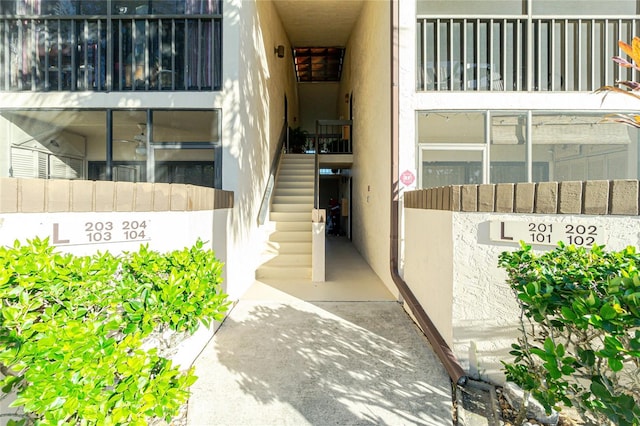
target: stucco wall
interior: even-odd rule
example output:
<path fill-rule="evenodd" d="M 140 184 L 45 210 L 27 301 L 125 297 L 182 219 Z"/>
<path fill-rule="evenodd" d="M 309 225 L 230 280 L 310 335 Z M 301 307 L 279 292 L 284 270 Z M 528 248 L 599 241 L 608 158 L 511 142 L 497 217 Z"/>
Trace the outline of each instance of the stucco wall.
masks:
<path fill-rule="evenodd" d="M 354 27 L 347 45 L 343 76 L 340 93 L 353 93 L 353 107 L 354 119 L 353 130 L 354 150 L 352 208 L 353 225 L 352 234 L 354 244 L 372 268 L 393 294 L 397 294 L 397 290 L 391 280 L 389 271 L 390 179 L 389 175 L 391 138 L 390 129 L 390 6 L 388 2 L 366 1 L 363 6 L 359 19 Z"/>
<path fill-rule="evenodd" d="M 438 330 L 447 343 L 451 345 L 453 337 L 452 324 L 453 286 L 453 266 L 454 262 L 452 218 L 451 212 L 419 209 L 405 209 L 406 221 L 411 238 L 407 238 L 406 242 L 404 278 L 421 305 L 428 314 Z"/>
<path fill-rule="evenodd" d="M 336 101 L 339 88 L 339 83 L 299 83 L 299 102 L 301 106 L 300 115 L 296 123 L 290 123 L 292 128 L 299 126 L 311 133 L 316 133 L 316 120 L 334 120 L 339 118 L 336 108 Z"/>
<path fill-rule="evenodd" d="M 275 9 L 270 2 L 249 2 L 238 0 L 227 0 L 223 6 L 224 58 L 223 68 L 224 76 L 224 97 L 222 109 L 223 121 L 223 189 L 234 191 L 236 202 L 229 238 L 232 242 L 230 256 L 229 274 L 246 288 L 253 282 L 264 240 L 264 233 L 257 228 L 257 218 L 272 159 L 284 121 L 284 97 L 287 96 L 289 120 L 298 115 L 297 93 L 290 55 L 291 47 Z M 285 58 L 278 58 L 273 51 L 276 45 L 285 45 Z"/>
<path fill-rule="evenodd" d="M 636 215 L 532 214 L 481 212 L 468 212 L 407 208 L 405 212 L 406 240 L 405 279 L 447 342 L 462 365 L 470 375 L 497 383 L 505 382 L 500 360 L 510 359 L 509 350 L 518 335 L 519 310 L 515 297 L 506 283 L 506 273 L 498 267 L 498 257 L 501 252 L 518 249 L 518 242 L 503 242 L 490 239 L 490 225 L 491 221 L 558 224 L 562 228 L 568 224 L 581 224 L 595 227 L 602 231 L 597 242 L 606 245 L 607 250 L 619 250 L 629 245 L 640 246 L 640 217 Z M 551 250 L 553 245 L 532 245 L 537 250 Z"/>
<path fill-rule="evenodd" d="M 619 250 L 629 245 L 640 246 L 640 218 L 636 216 L 541 215 L 500 214 L 496 213 L 453 213 L 454 252 L 453 303 L 452 315 L 453 319 L 454 351 L 461 361 L 468 362 L 471 374 L 478 374 L 493 381 L 503 381 L 500 360 L 509 357 L 508 353 L 517 333 L 519 309 L 512 293 L 505 282 L 506 273 L 497 267 L 498 257 L 502 251 L 509 251 L 517 249 L 517 243 L 500 243 L 489 240 L 489 221 L 510 221 L 527 222 L 531 221 L 563 224 L 572 223 L 593 225 L 606 231 L 603 241 L 608 250 Z M 550 246 L 533 246 L 539 250 L 551 250 Z"/>

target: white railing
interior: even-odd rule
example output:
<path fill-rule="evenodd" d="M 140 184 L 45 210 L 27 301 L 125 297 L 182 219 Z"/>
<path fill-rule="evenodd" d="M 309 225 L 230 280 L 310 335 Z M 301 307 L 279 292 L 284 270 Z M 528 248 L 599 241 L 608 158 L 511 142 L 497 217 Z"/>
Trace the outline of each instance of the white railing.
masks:
<path fill-rule="evenodd" d="M 587 17 L 583 16 L 504 16 L 493 18 L 485 16 L 455 17 L 421 16 L 417 20 L 417 69 L 416 90 L 421 91 L 592 91 L 616 81 L 638 78 L 632 70 L 620 68 L 610 58 L 620 53 L 617 43 L 620 39 L 629 43 L 640 27 L 640 16 Z"/>

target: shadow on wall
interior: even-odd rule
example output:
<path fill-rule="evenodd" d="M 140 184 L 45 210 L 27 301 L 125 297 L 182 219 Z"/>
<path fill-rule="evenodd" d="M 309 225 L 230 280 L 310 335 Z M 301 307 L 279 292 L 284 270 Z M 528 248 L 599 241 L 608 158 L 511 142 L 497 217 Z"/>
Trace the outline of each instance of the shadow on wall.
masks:
<path fill-rule="evenodd" d="M 355 310 L 353 303 L 319 302 L 314 305 L 308 304 L 259 306 L 242 303 L 236 307 L 215 338 L 215 354 L 212 350 L 196 363 L 196 375 L 201 376 L 197 368 L 207 368 L 206 376 L 214 376 L 210 385 L 203 376 L 194 386 L 194 396 L 206 389 L 226 389 L 223 395 L 219 393 L 206 399 L 207 411 L 217 413 L 215 419 L 223 424 L 227 419 L 219 417 L 229 415 L 231 423 L 250 424 L 249 414 L 255 408 L 266 424 L 285 410 L 290 422 L 305 424 L 417 424 L 432 425 L 451 424 L 451 391 L 449 379 L 426 340 L 408 317 L 400 305 L 394 302 L 359 303 Z M 225 414 L 229 407 L 245 407 Z M 190 417 L 196 411 L 189 407 Z"/>

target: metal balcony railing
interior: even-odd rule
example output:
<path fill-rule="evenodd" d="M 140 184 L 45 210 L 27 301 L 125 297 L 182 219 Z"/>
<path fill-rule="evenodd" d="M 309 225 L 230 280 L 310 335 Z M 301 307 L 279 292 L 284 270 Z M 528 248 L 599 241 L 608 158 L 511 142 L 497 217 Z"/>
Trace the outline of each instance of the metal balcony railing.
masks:
<path fill-rule="evenodd" d="M 315 150 L 320 154 L 353 154 L 352 145 L 351 130 L 352 120 L 316 120 L 316 135 L 309 135 Z"/>
<path fill-rule="evenodd" d="M 161 17 L 146 16 L 122 17 L 46 17 L 28 18 L 0 17 L 0 91 L 90 91 L 221 90 L 221 18 L 202 15 L 163 16 Z"/>
<path fill-rule="evenodd" d="M 546 16 L 504 16 L 493 18 L 482 16 L 460 17 L 423 16 L 417 18 L 417 70 L 416 91 L 592 91 L 616 81 L 637 78 L 633 70 L 621 68 L 611 61 L 611 57 L 620 54 L 617 44 L 619 40 L 630 42 L 639 29 L 640 17 Z"/>

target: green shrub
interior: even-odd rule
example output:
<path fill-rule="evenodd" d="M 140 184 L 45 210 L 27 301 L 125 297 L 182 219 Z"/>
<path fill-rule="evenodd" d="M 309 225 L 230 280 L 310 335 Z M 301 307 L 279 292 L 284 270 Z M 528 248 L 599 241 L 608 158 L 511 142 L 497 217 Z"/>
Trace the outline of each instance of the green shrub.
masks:
<path fill-rule="evenodd" d="M 145 352 L 140 346 L 151 332 L 168 329 L 193 333 L 199 325 L 222 320 L 228 304 L 221 288 L 221 264 L 200 240 L 192 248 L 161 254 L 142 246 L 139 251 L 118 256 L 103 252 L 92 256 L 75 256 L 56 252 L 47 240 L 34 239 L 23 246 L 17 241 L 12 248 L 0 247 L 0 367 L 6 377 L 0 381 L 3 392 L 17 391 L 17 400 L 11 405 L 24 407 L 25 418 L 17 423 L 64 424 L 147 424 L 148 417 L 171 419 L 188 397 L 188 388 L 196 379 L 192 370 L 182 373 L 154 349 Z"/>
<path fill-rule="evenodd" d="M 535 397 L 549 413 L 552 407 L 559 409 L 560 405 L 575 406 L 582 415 L 600 424 L 640 425 L 640 277 L 638 271 L 640 256 L 632 246 L 618 252 L 605 252 L 602 246 L 595 246 L 590 250 L 560 244 L 555 250 L 538 255 L 523 243 L 520 251 L 501 253 L 499 264 L 508 272 L 508 282 L 515 293 L 522 309 L 522 335 L 510 353 L 516 357 L 512 363 L 503 362 L 508 380 L 514 382 Z"/>

